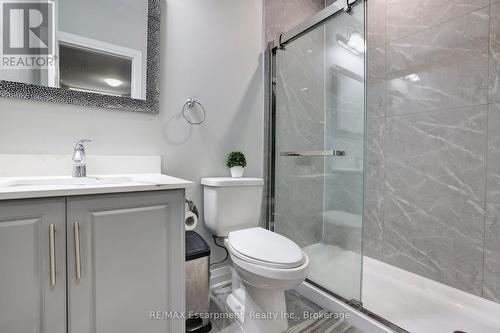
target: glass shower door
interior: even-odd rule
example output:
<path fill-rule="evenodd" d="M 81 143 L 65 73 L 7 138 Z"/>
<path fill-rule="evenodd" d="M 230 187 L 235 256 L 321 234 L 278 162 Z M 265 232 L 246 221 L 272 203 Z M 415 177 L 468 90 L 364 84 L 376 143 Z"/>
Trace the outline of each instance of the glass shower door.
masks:
<path fill-rule="evenodd" d="M 365 100 L 365 72 L 364 3 L 359 3 L 348 13 L 342 11 L 314 29 L 302 34 L 275 52 L 273 135 L 273 211 L 272 220 L 275 231 L 295 241 L 308 254 L 310 261 L 309 281 L 348 300 L 361 301 L 362 248 L 363 169 Z"/>

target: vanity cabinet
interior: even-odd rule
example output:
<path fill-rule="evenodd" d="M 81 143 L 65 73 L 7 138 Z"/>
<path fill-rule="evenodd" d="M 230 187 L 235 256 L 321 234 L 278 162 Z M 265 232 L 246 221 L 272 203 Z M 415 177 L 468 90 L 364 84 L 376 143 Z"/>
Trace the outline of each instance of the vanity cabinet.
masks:
<path fill-rule="evenodd" d="M 169 272 L 183 270 L 184 251 L 180 245 L 179 239 L 183 234 L 184 194 L 180 191 L 165 191 L 124 195 L 120 194 L 76 197 L 68 198 L 67 240 L 68 250 L 68 333 L 104 332 L 109 333 L 128 333 L 149 332 L 153 333 L 182 332 L 169 328 L 169 320 L 149 320 L 149 311 L 168 311 L 171 307 L 171 301 L 179 287 L 170 277 Z M 77 277 L 77 249 L 78 238 L 74 232 L 78 229 L 80 248 L 80 277 Z M 178 244 L 180 248 L 172 248 L 171 244 Z"/>
<path fill-rule="evenodd" d="M 66 332 L 66 245 L 65 233 L 66 207 L 64 198 L 49 199 L 0 201 L 0 332 L 39 332 L 62 333 Z"/>
<path fill-rule="evenodd" d="M 150 318 L 150 311 L 184 311 L 184 189 L 174 190 L 78 196 L 50 199 L 17 200 L 0 202 L 0 332 L 14 332 L 87 333 L 91 332 L 122 333 L 149 332 L 147 333 L 184 332 L 184 320 L 156 320 Z M 55 226 L 55 284 L 51 286 L 50 275 L 50 232 Z"/>

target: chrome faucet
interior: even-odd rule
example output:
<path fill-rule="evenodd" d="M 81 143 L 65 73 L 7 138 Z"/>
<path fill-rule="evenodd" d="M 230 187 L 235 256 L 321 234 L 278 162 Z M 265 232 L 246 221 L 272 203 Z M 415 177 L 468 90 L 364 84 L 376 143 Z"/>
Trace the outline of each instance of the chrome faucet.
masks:
<path fill-rule="evenodd" d="M 86 160 L 84 143 L 88 142 L 92 142 L 92 140 L 86 139 L 81 139 L 75 144 L 72 159 L 74 164 L 73 167 L 73 171 L 72 173 L 73 177 L 86 177 Z"/>

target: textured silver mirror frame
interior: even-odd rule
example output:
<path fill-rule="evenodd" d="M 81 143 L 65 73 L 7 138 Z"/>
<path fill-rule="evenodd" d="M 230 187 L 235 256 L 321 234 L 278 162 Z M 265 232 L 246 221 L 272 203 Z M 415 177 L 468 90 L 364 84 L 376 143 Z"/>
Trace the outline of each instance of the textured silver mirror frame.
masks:
<path fill-rule="evenodd" d="M 148 29 L 147 62 L 147 75 L 146 100 L 133 99 L 128 97 L 122 97 L 75 91 L 8 81 L 0 80 L 0 97 L 24 99 L 47 102 L 52 102 L 90 107 L 94 107 L 156 114 L 159 113 L 160 66 L 160 26 L 161 22 L 160 5 L 160 0 L 148 0 Z"/>

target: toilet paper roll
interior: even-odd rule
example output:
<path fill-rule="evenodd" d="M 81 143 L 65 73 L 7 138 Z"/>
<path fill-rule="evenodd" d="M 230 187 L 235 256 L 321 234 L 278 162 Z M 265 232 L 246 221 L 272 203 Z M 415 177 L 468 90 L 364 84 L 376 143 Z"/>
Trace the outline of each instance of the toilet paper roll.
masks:
<path fill-rule="evenodd" d="M 185 215 L 185 230 L 190 231 L 195 229 L 198 223 L 198 218 L 196 214 L 190 211 L 187 211 Z"/>

